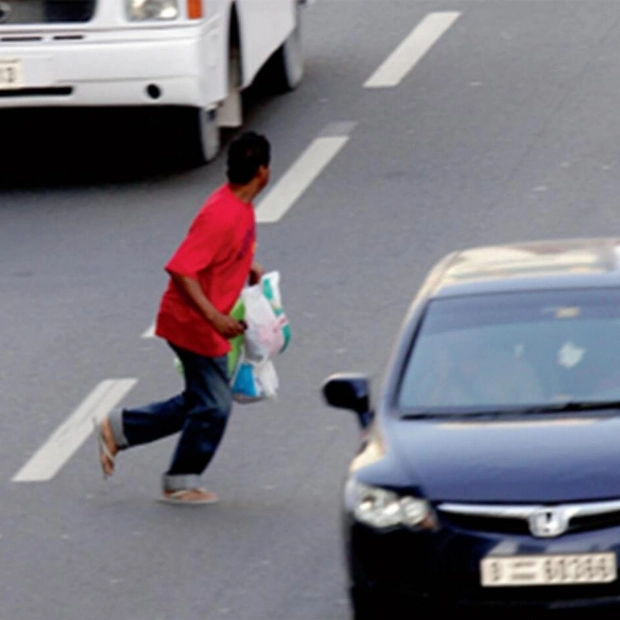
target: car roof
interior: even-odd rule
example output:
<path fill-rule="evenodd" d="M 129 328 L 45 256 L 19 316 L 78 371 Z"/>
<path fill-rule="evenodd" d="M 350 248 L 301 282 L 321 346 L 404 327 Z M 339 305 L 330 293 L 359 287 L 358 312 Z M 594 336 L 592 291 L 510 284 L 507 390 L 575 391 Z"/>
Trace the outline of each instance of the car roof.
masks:
<path fill-rule="evenodd" d="M 501 245 L 477 247 L 455 252 L 443 259 L 431 273 L 428 292 L 430 297 L 442 297 L 549 289 L 607 287 L 620 286 L 620 238 L 590 238 L 540 241 Z"/>

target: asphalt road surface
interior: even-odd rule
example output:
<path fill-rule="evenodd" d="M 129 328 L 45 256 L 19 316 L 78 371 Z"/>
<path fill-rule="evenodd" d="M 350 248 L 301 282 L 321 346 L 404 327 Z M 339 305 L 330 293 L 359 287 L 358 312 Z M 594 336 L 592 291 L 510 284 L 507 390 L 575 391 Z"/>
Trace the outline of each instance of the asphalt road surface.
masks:
<path fill-rule="evenodd" d="M 553 237 L 615 234 L 619 227 L 620 8 L 614 0 L 474 0 L 468 1 L 318 0 L 305 10 L 306 77 L 296 93 L 273 98 L 257 92 L 248 96 L 246 126 L 267 134 L 273 143 L 273 185 L 259 204 L 258 258 L 267 268 L 281 271 L 284 302 L 294 332 L 290 348 L 276 363 L 281 385 L 277 401 L 236 407 L 223 444 L 204 481 L 223 498 L 217 506 L 185 509 L 158 503 L 159 482 L 175 444 L 173 438 L 120 455 L 114 479 L 102 481 L 88 415 L 122 403 L 130 406 L 173 395 L 182 387 L 166 345 L 148 335 L 166 278 L 162 268 L 207 194 L 223 180 L 223 157 L 204 168 L 190 168 L 166 156 L 176 145 L 135 125 L 91 119 L 0 120 L 0 454 L 0 620 L 346 620 L 349 616 L 339 530 L 340 486 L 358 439 L 354 416 L 325 407 L 319 392 L 324 377 L 338 370 L 363 370 L 378 378 L 410 298 L 435 260 L 457 247 Z M 424 34 L 428 49 L 415 43 Z"/>

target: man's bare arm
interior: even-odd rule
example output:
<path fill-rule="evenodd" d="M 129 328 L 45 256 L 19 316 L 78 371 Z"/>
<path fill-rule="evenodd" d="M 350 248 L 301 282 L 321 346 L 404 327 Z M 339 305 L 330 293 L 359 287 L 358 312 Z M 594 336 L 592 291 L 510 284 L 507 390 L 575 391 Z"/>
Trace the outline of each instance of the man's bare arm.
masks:
<path fill-rule="evenodd" d="M 245 331 L 245 324 L 228 315 L 222 313 L 217 310 L 205 295 L 197 280 L 187 276 L 171 273 L 171 277 L 176 284 L 191 301 L 209 323 L 211 323 L 220 334 L 226 338 L 231 338 L 241 334 Z"/>
<path fill-rule="evenodd" d="M 250 270 L 249 279 L 249 284 L 252 285 L 258 284 L 264 274 L 264 268 L 258 263 L 254 262 L 251 266 Z"/>

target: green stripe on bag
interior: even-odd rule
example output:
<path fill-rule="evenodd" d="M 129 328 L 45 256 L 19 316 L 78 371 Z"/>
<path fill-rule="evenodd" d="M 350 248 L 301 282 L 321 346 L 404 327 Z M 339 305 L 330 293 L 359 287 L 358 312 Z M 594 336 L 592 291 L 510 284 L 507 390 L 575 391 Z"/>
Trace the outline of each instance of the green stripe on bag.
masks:
<path fill-rule="evenodd" d="M 229 340 L 231 346 L 231 350 L 228 355 L 228 371 L 229 377 L 233 377 L 237 368 L 240 358 L 243 346 L 244 336 L 241 334 Z M 232 317 L 239 321 L 245 319 L 245 305 L 240 298 L 236 303 L 231 312 Z"/>
<path fill-rule="evenodd" d="M 276 317 L 282 316 L 284 313 L 282 306 L 278 302 L 274 293 L 271 281 L 268 276 L 262 279 L 263 288 L 263 292 L 265 296 L 269 301 L 274 311 Z M 288 321 L 281 327 L 284 340 L 284 344 L 280 350 L 282 353 L 287 347 L 291 338 L 291 334 L 290 325 Z"/>

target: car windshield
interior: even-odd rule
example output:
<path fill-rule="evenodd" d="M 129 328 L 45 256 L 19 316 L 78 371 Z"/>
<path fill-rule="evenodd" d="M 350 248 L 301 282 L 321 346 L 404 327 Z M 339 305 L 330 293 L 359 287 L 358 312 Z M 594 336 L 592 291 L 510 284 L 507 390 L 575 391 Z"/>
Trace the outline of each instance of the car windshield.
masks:
<path fill-rule="evenodd" d="M 508 411 L 529 407 L 533 410 L 558 410 L 558 404 L 571 405 L 576 409 L 587 408 L 588 403 L 620 401 L 620 289 L 588 289 L 495 294 L 433 300 L 429 304 L 404 367 L 397 395 L 397 406 L 405 414 L 444 414 L 483 411 Z"/>

